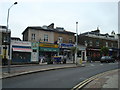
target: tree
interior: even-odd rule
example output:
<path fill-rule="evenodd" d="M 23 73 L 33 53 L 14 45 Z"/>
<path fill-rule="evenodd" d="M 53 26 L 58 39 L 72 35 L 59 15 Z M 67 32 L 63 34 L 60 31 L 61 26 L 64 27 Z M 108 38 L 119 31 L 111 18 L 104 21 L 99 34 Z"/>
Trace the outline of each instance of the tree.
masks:
<path fill-rule="evenodd" d="M 72 47 L 70 48 L 73 58 L 73 63 L 75 63 L 75 59 L 76 47 Z M 77 50 L 78 52 L 78 47 Z"/>
<path fill-rule="evenodd" d="M 104 46 L 101 48 L 101 54 L 105 56 L 107 56 L 109 53 L 109 48 Z"/>

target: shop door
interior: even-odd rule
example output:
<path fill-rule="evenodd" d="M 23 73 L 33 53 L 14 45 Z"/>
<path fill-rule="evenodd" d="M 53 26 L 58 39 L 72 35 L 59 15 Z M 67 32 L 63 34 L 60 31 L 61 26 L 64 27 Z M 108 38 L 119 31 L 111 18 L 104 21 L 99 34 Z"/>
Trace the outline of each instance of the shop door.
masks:
<path fill-rule="evenodd" d="M 82 52 L 82 59 L 84 62 L 85 58 L 85 52 Z"/>

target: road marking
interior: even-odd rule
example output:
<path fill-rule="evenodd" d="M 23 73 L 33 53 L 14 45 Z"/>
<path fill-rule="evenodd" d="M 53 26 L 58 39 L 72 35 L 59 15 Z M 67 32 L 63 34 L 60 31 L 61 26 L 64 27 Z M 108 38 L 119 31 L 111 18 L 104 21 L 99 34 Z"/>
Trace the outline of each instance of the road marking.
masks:
<path fill-rule="evenodd" d="M 96 79 L 101 76 L 105 74 L 112 72 L 110 71 L 120 70 L 118 69 L 114 69 L 116 70 L 111 70 L 98 74 L 87 79 L 78 84 L 70 90 L 79 90 L 84 86 L 95 79 Z"/>
<path fill-rule="evenodd" d="M 99 64 L 102 65 L 104 64 Z"/>
<path fill-rule="evenodd" d="M 108 63 L 111 64 L 117 64 L 115 63 Z"/>
<path fill-rule="evenodd" d="M 91 64 L 91 66 L 96 66 L 93 64 Z"/>

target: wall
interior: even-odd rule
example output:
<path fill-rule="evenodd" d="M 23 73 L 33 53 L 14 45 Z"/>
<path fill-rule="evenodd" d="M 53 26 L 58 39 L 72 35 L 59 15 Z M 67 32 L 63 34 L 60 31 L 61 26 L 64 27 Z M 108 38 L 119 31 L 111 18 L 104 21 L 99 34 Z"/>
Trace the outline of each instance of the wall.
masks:
<path fill-rule="evenodd" d="M 74 34 L 67 34 L 56 32 L 54 34 L 54 41 L 58 41 L 58 37 L 62 37 L 63 39 L 63 43 L 69 43 L 69 39 L 72 39 L 73 44 L 75 41 Z"/>
<path fill-rule="evenodd" d="M 28 34 L 29 30 L 28 29 L 25 33 L 24 31 L 23 40 L 24 41 L 28 41 L 28 37 L 29 39 Z"/>
<path fill-rule="evenodd" d="M 108 47 L 112 48 L 116 48 L 118 47 L 117 40 L 109 40 L 97 38 L 94 38 L 86 36 L 80 36 L 79 39 L 79 44 L 80 44 L 84 45 L 84 41 L 88 41 L 88 42 L 92 41 L 92 46 L 90 47 L 98 48 L 102 48 L 100 47 L 106 46 L 106 42 L 108 42 Z M 96 46 L 96 41 L 99 41 L 99 46 Z M 111 45 L 111 43 L 113 43 L 113 47 Z M 89 47 L 89 44 L 88 45 Z"/>
<path fill-rule="evenodd" d="M 28 35 L 28 40 L 32 42 L 36 42 L 35 41 L 39 42 L 41 38 L 41 41 L 45 42 L 43 41 L 44 39 L 44 34 L 47 34 L 48 36 L 48 42 L 50 43 L 54 43 L 54 33 L 49 31 L 38 30 L 30 29 Z M 32 33 L 35 34 L 35 40 L 31 40 L 32 36 Z"/>

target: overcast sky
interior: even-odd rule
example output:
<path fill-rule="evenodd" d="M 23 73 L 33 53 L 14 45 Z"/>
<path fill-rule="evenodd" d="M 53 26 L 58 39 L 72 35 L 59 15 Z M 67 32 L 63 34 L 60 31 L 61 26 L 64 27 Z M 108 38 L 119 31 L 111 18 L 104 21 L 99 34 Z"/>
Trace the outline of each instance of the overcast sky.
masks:
<path fill-rule="evenodd" d="M 55 25 L 55 27 L 64 27 L 65 30 L 75 32 L 76 30 L 76 22 L 78 22 L 78 33 L 82 33 L 94 30 L 96 30 L 99 25 L 99 28 L 103 34 L 108 33 L 110 34 L 114 29 L 115 33 L 118 33 L 118 0 L 17 0 L 18 4 L 13 6 L 10 10 L 9 23 L 9 29 L 11 29 L 12 33 L 12 37 L 20 37 L 22 40 L 22 34 L 21 34 L 25 29 L 28 26 L 39 26 L 48 25 L 52 23 L 56 24 Z M 16 1 L 14 0 L 0 0 L 0 25 L 6 25 L 7 21 L 7 11 L 10 6 Z"/>

